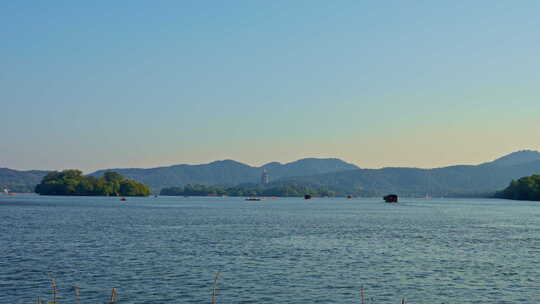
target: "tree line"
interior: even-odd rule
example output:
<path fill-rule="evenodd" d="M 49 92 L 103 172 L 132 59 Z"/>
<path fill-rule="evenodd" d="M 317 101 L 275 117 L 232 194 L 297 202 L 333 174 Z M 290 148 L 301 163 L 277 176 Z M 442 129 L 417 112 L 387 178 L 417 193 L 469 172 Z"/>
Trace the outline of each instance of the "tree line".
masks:
<path fill-rule="evenodd" d="M 56 171 L 48 173 L 36 187 L 35 192 L 41 195 L 69 195 L 92 196 L 146 196 L 150 195 L 150 188 L 146 185 L 133 180 L 124 178 L 121 174 L 111 171 L 105 172 L 103 176 L 98 178 L 90 176 L 84 176 L 80 170 L 72 170 Z"/>
<path fill-rule="evenodd" d="M 285 185 L 267 188 L 255 188 L 233 187 L 206 186 L 204 185 L 193 185 L 189 184 L 185 186 L 164 188 L 160 191 L 160 195 L 181 196 L 210 196 L 215 195 L 220 196 L 224 195 L 229 196 L 265 196 L 288 197 L 302 197 L 307 194 L 314 196 L 335 196 L 336 192 L 325 188 L 320 188 L 303 185 Z"/>
<path fill-rule="evenodd" d="M 496 193 L 496 197 L 500 198 L 517 200 L 521 200 L 540 201 L 540 175 L 533 175 L 528 177 L 523 177 L 517 180 L 512 180 L 508 187 L 501 191 Z"/>

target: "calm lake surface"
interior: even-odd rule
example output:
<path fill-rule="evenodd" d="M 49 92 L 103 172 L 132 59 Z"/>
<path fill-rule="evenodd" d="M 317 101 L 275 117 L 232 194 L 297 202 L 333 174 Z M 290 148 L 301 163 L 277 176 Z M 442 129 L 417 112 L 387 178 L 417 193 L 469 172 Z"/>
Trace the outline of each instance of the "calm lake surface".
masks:
<path fill-rule="evenodd" d="M 129 198 L 126 203 L 114 198 L 74 197 L 42 197 L 34 195 L 19 195 L 15 197 L 0 196 L 0 298 L 5 303 L 35 303 L 37 297 L 51 300 L 48 276 L 50 272 L 57 281 L 62 303 L 76 303 L 71 285 L 81 286 L 81 303 L 105 303 L 112 287 L 118 288 L 119 303 L 209 303 L 214 273 L 220 271 L 218 303 L 359 303 L 359 289 L 364 286 L 368 303 L 399 303 L 402 296 L 412 303 L 531 303 L 540 301 L 540 203 L 474 199 L 402 199 L 398 205 L 386 204 L 377 199 L 318 198 L 308 201 L 297 198 L 247 202 L 240 198 L 195 198 L 171 197 Z"/>

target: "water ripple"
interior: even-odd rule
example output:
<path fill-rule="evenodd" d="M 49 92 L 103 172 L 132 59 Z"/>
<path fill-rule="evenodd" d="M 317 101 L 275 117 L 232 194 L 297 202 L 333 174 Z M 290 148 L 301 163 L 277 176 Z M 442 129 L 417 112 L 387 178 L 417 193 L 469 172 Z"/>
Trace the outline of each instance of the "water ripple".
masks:
<path fill-rule="evenodd" d="M 59 283 L 62 303 L 74 302 L 72 285 L 81 286 L 81 303 L 94 303 L 106 300 L 113 286 L 119 289 L 120 303 L 200 303 L 209 301 L 215 272 L 221 272 L 219 284 L 219 303 L 347 303 L 358 302 L 360 288 L 364 286 L 369 303 L 398 303 L 403 295 L 411 303 L 529 303 L 537 300 L 540 287 L 540 260 L 536 257 L 540 250 L 540 208 L 535 203 L 494 200 L 404 200 L 403 204 L 396 206 L 381 203 L 378 199 L 317 199 L 310 201 L 298 199 L 280 199 L 255 205 L 236 198 L 184 198 L 168 197 L 130 199 L 128 204 L 120 204 L 113 198 L 21 196 L 14 198 L 0 198 L 0 298 L 9 303 L 27 303 L 50 296 L 48 276 L 51 272 Z"/>

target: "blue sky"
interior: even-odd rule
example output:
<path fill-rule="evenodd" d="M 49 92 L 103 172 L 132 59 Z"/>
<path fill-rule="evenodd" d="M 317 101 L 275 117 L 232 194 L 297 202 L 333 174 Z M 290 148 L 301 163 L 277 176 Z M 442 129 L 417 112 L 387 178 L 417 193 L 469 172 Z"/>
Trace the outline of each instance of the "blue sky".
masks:
<path fill-rule="evenodd" d="M 5 1 L 0 4 L 0 97 L 1 117 L 0 166 L 21 169 L 49 169 L 80 168 L 87 172 L 99 168 L 159 166 L 182 163 L 202 163 L 220 159 L 233 159 L 253 165 L 274 161 L 286 162 L 305 157 L 338 157 L 363 167 L 402 166 L 432 167 L 460 163 L 478 163 L 521 149 L 540 149 L 540 59 L 540 1 L 317 1 Z"/>

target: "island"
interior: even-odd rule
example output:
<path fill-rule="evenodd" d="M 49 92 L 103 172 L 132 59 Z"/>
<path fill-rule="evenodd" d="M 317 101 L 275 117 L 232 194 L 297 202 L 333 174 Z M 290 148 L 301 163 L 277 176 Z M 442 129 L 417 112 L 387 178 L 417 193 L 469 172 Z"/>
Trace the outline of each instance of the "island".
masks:
<path fill-rule="evenodd" d="M 540 201 L 540 175 L 536 174 L 528 177 L 523 177 L 516 180 L 512 180 L 508 187 L 503 190 L 496 193 L 495 197 L 499 198 L 517 200 Z"/>
<path fill-rule="evenodd" d="M 41 195 L 94 196 L 146 196 L 150 195 L 150 187 L 142 183 L 129 179 L 124 178 L 120 173 L 110 171 L 105 172 L 102 177 L 84 176 L 80 170 L 72 170 L 55 171 L 51 172 L 44 176 L 40 184 L 36 185 L 35 192 Z"/>

